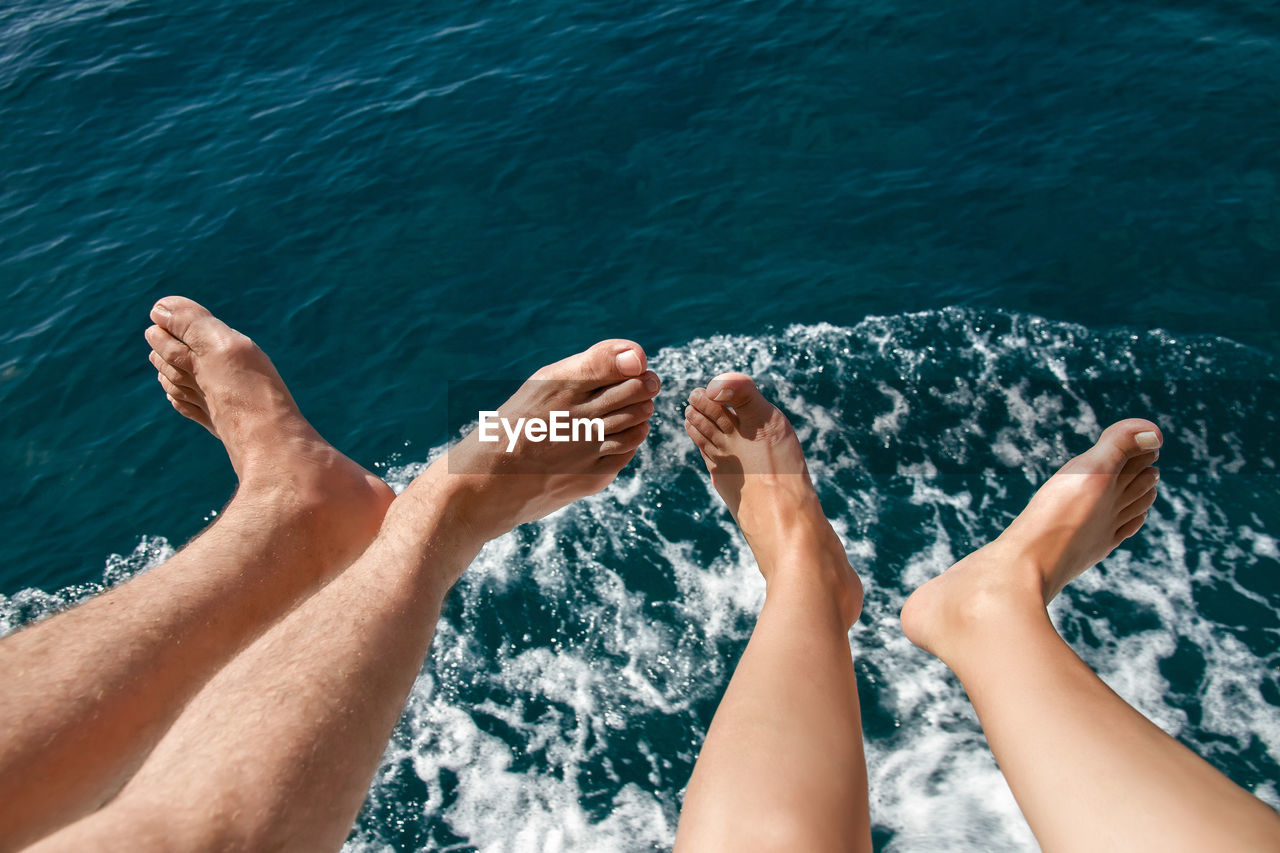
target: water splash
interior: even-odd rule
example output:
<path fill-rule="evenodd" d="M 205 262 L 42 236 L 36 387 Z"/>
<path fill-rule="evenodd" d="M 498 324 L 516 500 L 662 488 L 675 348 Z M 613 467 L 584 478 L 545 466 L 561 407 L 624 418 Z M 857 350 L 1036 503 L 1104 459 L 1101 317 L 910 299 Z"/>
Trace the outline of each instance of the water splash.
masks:
<path fill-rule="evenodd" d="M 763 581 L 681 428 L 681 404 L 689 388 L 728 368 L 747 371 L 791 415 L 806 449 L 821 498 L 866 585 L 866 611 L 850 635 L 861 686 L 876 843 L 884 851 L 1035 849 L 958 681 L 903 637 L 895 616 L 909 591 L 1000 531 L 1057 463 L 1084 448 L 1109 420 L 1136 413 L 1157 419 L 1167 434 L 1160 494 L 1144 533 L 1072 584 L 1051 609 L 1054 620 L 1087 662 L 1134 706 L 1272 804 L 1280 804 L 1280 685 L 1277 680 L 1280 585 L 1274 439 L 1276 415 L 1260 389 L 1278 377 L 1274 363 L 1221 338 L 1181 339 L 1161 333 L 1100 332 L 1023 315 L 952 310 L 867 319 L 855 327 L 794 326 L 774 335 L 706 338 L 661 351 L 651 361 L 664 380 L 651 439 L 611 488 L 489 544 L 450 596 L 430 656 L 383 760 L 347 850 L 666 850 L 673 839 L 681 795 L 708 724 L 763 600 Z M 169 556 L 165 540 L 148 536 L 131 555 L 110 559 L 102 583 L 51 592 L 25 590 L 0 602 L 2 631 L 63 608 Z M 401 490 L 442 447 L 423 461 L 391 468 L 387 478 Z"/>

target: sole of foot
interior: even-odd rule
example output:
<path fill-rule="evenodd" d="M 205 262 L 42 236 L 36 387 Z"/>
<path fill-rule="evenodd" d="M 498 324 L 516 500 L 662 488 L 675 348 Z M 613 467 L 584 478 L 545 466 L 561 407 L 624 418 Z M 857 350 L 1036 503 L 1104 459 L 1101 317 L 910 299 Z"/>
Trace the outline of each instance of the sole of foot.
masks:
<path fill-rule="evenodd" d="M 715 488 L 745 536 L 769 588 L 799 580 L 824 583 L 846 628 L 860 616 L 863 595 L 861 582 L 848 561 L 843 546 L 824 513 L 815 490 L 796 433 L 783 413 L 763 396 L 750 377 L 740 373 L 726 373 L 691 393 L 685 412 L 685 429 L 703 457 Z"/>
<path fill-rule="evenodd" d="M 1120 421 L 1107 428 L 1092 448 L 1069 461 L 1038 490 L 1024 510 L 997 539 L 963 559 L 913 593 L 902 608 L 901 624 L 910 641 L 946 661 L 952 644 L 1011 615 L 1043 616 L 1047 604 L 1072 580 L 1110 554 L 1122 542 L 1139 531 L 1155 499 L 1159 472 L 1154 466 L 1164 438 L 1155 423 L 1137 418 Z"/>
<path fill-rule="evenodd" d="M 312 522 L 318 534 L 330 547 L 362 549 L 377 529 L 395 494 L 383 481 L 337 451 L 305 420 L 280 376 L 265 353 L 247 337 L 233 329 L 196 302 L 178 295 L 160 299 L 149 314 L 153 323 L 144 334 L 152 350 L 149 357 L 168 400 L 179 413 L 201 425 L 222 441 L 239 480 L 237 498 L 254 501 L 266 508 L 283 509 Z"/>
<path fill-rule="evenodd" d="M 549 420 L 552 412 L 564 412 L 569 420 L 600 419 L 603 435 L 581 433 L 575 441 L 532 440 L 523 432 L 510 450 L 505 434 L 499 442 L 482 442 L 476 429 L 455 445 L 405 492 L 446 487 L 459 507 L 459 517 L 481 543 L 501 535 L 520 524 L 539 519 L 577 499 L 604 490 L 631 460 L 649 433 L 655 397 L 662 387 L 658 376 L 647 368 L 646 355 L 638 343 L 622 339 L 611 339 L 536 371 L 496 412 L 508 425 L 535 418 Z"/>

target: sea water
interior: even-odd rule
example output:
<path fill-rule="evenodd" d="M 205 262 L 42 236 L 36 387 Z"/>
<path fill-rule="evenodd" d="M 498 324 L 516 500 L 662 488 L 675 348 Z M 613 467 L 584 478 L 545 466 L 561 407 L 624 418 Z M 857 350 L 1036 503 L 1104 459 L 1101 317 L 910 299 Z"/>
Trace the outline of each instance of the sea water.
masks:
<path fill-rule="evenodd" d="M 1280 687 L 1276 679 L 1277 541 L 1266 530 L 1275 510 L 1275 413 L 1240 386 L 1240 376 L 1265 377 L 1270 363 L 1223 341 L 1124 332 L 1103 335 L 1029 316 L 948 310 L 866 320 L 854 327 L 794 326 L 772 336 L 716 336 L 661 351 L 652 361 L 670 391 L 660 399 L 654 434 L 632 467 L 609 490 L 489 545 L 455 590 L 440 625 L 432 661 L 416 686 L 350 847 L 358 851 L 389 845 L 492 850 L 658 850 L 671 845 L 680 796 L 712 713 L 763 601 L 763 581 L 682 429 L 682 400 L 694 383 L 729 367 L 749 371 L 794 420 L 821 498 L 867 588 L 864 615 L 851 634 L 861 693 L 876 840 L 885 850 L 1022 850 L 1034 846 L 959 684 L 940 663 L 910 645 L 896 616 L 908 592 L 998 533 L 1060 461 L 1086 447 L 1108 421 L 1135 410 L 1159 420 L 1166 434 L 1161 495 L 1143 533 L 1069 587 L 1053 608 L 1054 621 L 1085 658 L 1128 701 L 1270 802 L 1280 806 Z M 391 482 L 403 486 L 421 465 L 392 470 Z"/>
<path fill-rule="evenodd" d="M 681 794 L 709 721 L 763 600 L 763 581 L 682 429 L 682 400 L 694 383 L 729 367 L 749 371 L 794 420 L 823 503 L 867 589 L 864 615 L 851 634 L 862 699 L 876 840 L 884 850 L 1022 850 L 1034 846 L 959 684 L 939 662 L 911 646 L 898 627 L 897 614 L 908 592 L 999 532 L 1060 460 L 1085 448 L 1107 421 L 1132 412 L 1155 418 L 1166 432 L 1160 496 L 1142 533 L 1069 587 L 1051 609 L 1056 623 L 1084 658 L 1130 703 L 1274 805 L 1280 805 L 1280 689 L 1276 674 L 1280 588 L 1275 537 L 1275 414 L 1241 377 L 1265 383 L 1275 370 L 1269 359 L 1223 340 L 1128 332 L 1100 333 L 1024 315 L 952 309 L 864 320 L 855 327 L 797 325 L 770 336 L 715 336 L 662 350 L 650 362 L 666 381 L 651 436 L 634 463 L 608 490 L 488 544 L 449 598 L 428 663 L 414 688 L 349 845 L 351 849 L 659 850 L 671 843 Z M 7 598 L 0 610 L 9 627 L 64 606 L 99 588 L 91 584 L 52 593 L 26 589 Z M 111 558 L 103 583 L 115 583 L 171 554 L 168 542 L 148 536 L 129 556 Z M 385 472 L 402 489 L 440 450 Z"/>

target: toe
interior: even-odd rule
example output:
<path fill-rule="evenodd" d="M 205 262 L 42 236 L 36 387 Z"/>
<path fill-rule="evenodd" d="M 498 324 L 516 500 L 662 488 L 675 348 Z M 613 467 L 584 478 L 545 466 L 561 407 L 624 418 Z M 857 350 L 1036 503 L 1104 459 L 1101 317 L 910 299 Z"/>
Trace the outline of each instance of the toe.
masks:
<path fill-rule="evenodd" d="M 687 419 L 684 425 L 686 433 L 694 443 L 706 463 L 710 464 L 708 453 L 712 451 L 711 440 L 701 432 L 692 424 Z"/>
<path fill-rule="evenodd" d="M 1129 505 L 1123 508 L 1117 516 L 1117 521 L 1122 526 L 1137 516 L 1145 516 L 1153 504 L 1158 494 L 1157 490 L 1152 488 L 1132 501 Z"/>
<path fill-rule="evenodd" d="M 632 460 L 637 452 L 636 448 L 626 452 L 601 456 L 595 463 L 594 474 L 603 475 L 608 477 L 599 488 L 603 489 Z"/>
<path fill-rule="evenodd" d="M 166 395 L 173 408 L 179 413 L 203 426 L 216 436 L 217 434 L 206 412 L 201 408 L 193 404 L 176 398 L 170 395 Z"/>
<path fill-rule="evenodd" d="M 723 405 L 714 401 L 704 390 L 699 388 L 694 390 L 689 397 L 690 404 L 703 416 L 714 423 L 721 432 L 728 433 L 733 432 L 737 426 L 737 417 L 735 413 Z"/>
<path fill-rule="evenodd" d="M 645 421 L 654 413 L 654 403 L 650 400 L 645 400 L 615 411 L 603 417 L 605 435 L 609 436 L 634 426 Z"/>
<path fill-rule="evenodd" d="M 717 446 L 724 434 L 719 429 L 716 424 L 691 405 L 685 408 L 686 425 L 693 428 L 705 438 L 708 444 L 704 452 L 710 452 L 712 448 Z"/>
<path fill-rule="evenodd" d="M 590 415 L 603 417 L 609 413 L 617 411 L 643 401 L 652 400 L 660 388 L 660 382 L 656 374 L 647 370 L 643 375 L 627 379 L 621 382 L 599 389 L 587 405 Z"/>
<path fill-rule="evenodd" d="M 1156 462 L 1159 457 L 1158 451 L 1146 451 L 1132 457 L 1124 464 L 1118 479 L 1121 487 L 1126 488 L 1140 475 Z"/>
<path fill-rule="evenodd" d="M 154 324 L 145 331 L 144 336 L 156 355 L 165 362 L 180 370 L 190 373 L 193 367 L 193 354 L 190 348 L 163 328 Z"/>
<path fill-rule="evenodd" d="M 198 406 L 202 401 L 195 392 L 188 388 L 178 386 L 171 382 L 163 373 L 157 373 L 157 379 L 168 397 L 187 403 Z"/>
<path fill-rule="evenodd" d="M 149 356 L 149 360 L 159 373 L 169 379 L 173 384 L 198 393 L 198 386 L 191 374 L 172 365 L 159 356 L 154 350 Z"/>
<path fill-rule="evenodd" d="M 183 342 L 198 353 L 203 352 L 206 346 L 218 334 L 230 330 L 226 325 L 216 318 L 203 306 L 188 298 L 179 296 L 167 296 L 157 302 L 150 313 L 152 321 L 179 341 Z"/>
<path fill-rule="evenodd" d="M 607 436 L 600 449 L 600 455 L 605 456 L 629 453 L 635 451 L 648 435 L 650 430 L 650 424 L 646 421 L 621 432 Z"/>
<path fill-rule="evenodd" d="M 1143 525 L 1147 517 L 1145 513 L 1130 520 L 1119 527 L 1115 535 L 1115 545 L 1133 536 Z"/>
<path fill-rule="evenodd" d="M 1140 497 L 1154 489 L 1159 479 L 1159 469 L 1149 466 L 1134 476 L 1124 489 L 1119 498 L 1118 505 L 1122 507 L 1127 506 Z"/>
<path fill-rule="evenodd" d="M 589 388 L 593 389 L 621 382 L 629 378 L 642 376 L 646 369 L 646 357 L 642 348 L 634 342 L 622 339 L 610 339 L 598 343 L 583 352 L 565 359 L 539 371 L 546 374 L 537 378 L 570 380 L 586 383 Z"/>
<path fill-rule="evenodd" d="M 710 400 L 737 409 L 746 409 L 754 405 L 768 404 L 751 378 L 742 373 L 726 373 L 718 376 L 708 384 L 706 393 Z"/>
<path fill-rule="evenodd" d="M 1080 464 L 1072 467 L 1084 467 L 1086 473 L 1120 474 L 1128 461 L 1140 454 L 1157 450 L 1163 444 L 1163 436 L 1157 425 L 1147 419 L 1131 418 L 1114 423 L 1105 430 L 1093 448 L 1074 460 Z"/>

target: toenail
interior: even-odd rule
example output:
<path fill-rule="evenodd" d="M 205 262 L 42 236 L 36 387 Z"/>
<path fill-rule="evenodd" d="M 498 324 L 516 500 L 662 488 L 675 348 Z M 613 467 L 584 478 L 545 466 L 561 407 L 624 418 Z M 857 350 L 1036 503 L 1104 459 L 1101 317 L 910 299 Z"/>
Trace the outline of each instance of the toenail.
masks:
<path fill-rule="evenodd" d="M 695 402 L 697 397 L 701 395 L 702 391 L 699 389 L 695 389 L 691 391 L 688 397 L 688 401 L 691 403 Z"/>
<path fill-rule="evenodd" d="M 161 303 L 156 303 L 152 310 L 154 314 L 166 320 L 171 317 L 171 312 L 166 306 Z"/>
<path fill-rule="evenodd" d="M 713 400 L 717 402 L 727 402 L 732 395 L 730 388 L 725 388 L 716 394 Z"/>
<path fill-rule="evenodd" d="M 1146 431 L 1135 434 L 1134 438 L 1136 443 L 1141 450 L 1153 450 L 1161 447 L 1161 442 L 1157 433 L 1153 431 Z"/>
<path fill-rule="evenodd" d="M 632 376 L 640 374 L 643 368 L 639 357 L 633 350 L 627 350 L 618 354 L 616 358 L 616 364 L 623 375 Z"/>
<path fill-rule="evenodd" d="M 660 383 L 656 376 L 646 375 L 643 381 L 646 388 L 649 392 L 654 393 L 658 391 L 660 387 Z"/>

